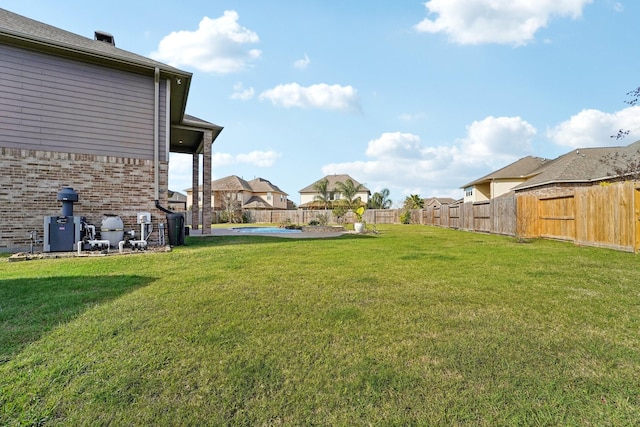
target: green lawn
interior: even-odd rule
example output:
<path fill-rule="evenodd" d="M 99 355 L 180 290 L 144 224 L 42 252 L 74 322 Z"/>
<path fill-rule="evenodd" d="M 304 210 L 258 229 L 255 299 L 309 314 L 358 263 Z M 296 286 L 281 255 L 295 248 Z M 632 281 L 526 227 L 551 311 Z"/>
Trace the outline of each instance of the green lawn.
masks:
<path fill-rule="evenodd" d="M 640 256 L 552 241 L 517 243 L 516 239 L 422 226 L 379 226 L 380 234 L 317 240 L 284 239 L 255 236 L 187 238 L 187 245 L 168 253 L 32 261 L 12 264 L 0 258 L 0 425 L 297 425 L 362 426 L 451 425 L 489 426 L 538 425 L 640 425 Z"/>

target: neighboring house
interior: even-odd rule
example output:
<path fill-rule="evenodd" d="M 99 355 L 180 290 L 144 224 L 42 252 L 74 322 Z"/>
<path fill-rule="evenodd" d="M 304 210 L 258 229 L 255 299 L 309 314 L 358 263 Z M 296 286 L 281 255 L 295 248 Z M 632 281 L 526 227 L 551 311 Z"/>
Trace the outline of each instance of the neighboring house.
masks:
<path fill-rule="evenodd" d="M 231 200 L 238 203 L 241 209 L 287 209 L 287 194 L 278 187 L 267 180 L 262 178 L 256 178 L 250 181 L 247 181 L 237 176 L 233 175 L 210 182 L 212 194 L 211 201 L 214 210 L 223 210 L 230 199 Z M 186 189 L 187 195 L 187 205 L 191 206 L 193 198 L 193 189 Z M 198 199 L 202 198 L 201 192 Z"/>
<path fill-rule="evenodd" d="M 346 174 L 335 174 L 326 176 L 299 191 L 300 195 L 300 203 L 299 208 L 306 209 L 320 209 L 325 208 L 323 204 L 318 202 L 319 195 L 316 188 L 319 183 L 325 179 L 329 182 L 327 186 L 328 192 L 328 201 L 334 202 L 343 199 L 343 197 L 338 188 L 337 183 L 341 182 L 343 183 L 350 179 L 355 184 L 356 188 L 360 183 Z M 362 202 L 366 204 L 371 196 L 370 190 L 363 185 L 360 192 L 356 193 L 356 197 L 360 197 Z"/>
<path fill-rule="evenodd" d="M 540 173 L 551 161 L 547 159 L 538 157 L 528 156 L 461 187 L 465 190 L 464 202 L 477 202 L 489 200 L 498 197 L 511 191 L 517 186 L 531 179 Z"/>
<path fill-rule="evenodd" d="M 589 186 L 607 181 L 613 181 L 625 179 L 624 172 L 635 172 L 633 178 L 637 179 L 638 171 L 640 164 L 640 140 L 627 146 L 587 148 L 575 149 L 559 157 L 551 162 L 536 175 L 513 188 L 517 193 L 537 191 L 547 194 L 566 188 L 571 188 L 579 186 Z"/>
<path fill-rule="evenodd" d="M 185 114 L 186 105 L 192 74 L 116 47 L 113 35 L 96 31 L 91 39 L 0 9 L 0 209 L 0 251 L 16 251 L 28 248 L 30 231 L 36 231 L 42 238 L 44 217 L 60 214 L 61 204 L 55 198 L 61 187 L 72 187 L 80 197 L 74 208 L 74 215 L 86 217 L 87 222 L 99 226 L 104 214 L 115 214 L 121 217 L 126 229 L 136 229 L 137 212 L 151 212 L 153 223 L 164 222 L 168 204 L 168 165 L 170 152 L 193 154 L 193 187 L 199 186 L 199 160 L 202 155 L 205 194 L 211 182 L 211 145 L 221 131 L 221 127 Z M 211 209 L 204 200 L 204 223 L 211 220 Z M 211 232 L 207 226 L 202 233 Z M 159 239 L 155 232 L 151 239 Z"/>
<path fill-rule="evenodd" d="M 169 209 L 173 211 L 177 211 L 182 212 L 186 211 L 187 205 L 187 196 L 181 193 L 172 190 L 168 190 L 168 201 Z"/>
<path fill-rule="evenodd" d="M 437 208 L 443 205 L 443 204 L 452 205 L 458 202 L 455 199 L 451 198 L 426 198 L 428 199 L 424 199 L 424 208 L 428 208 L 429 207 L 433 208 Z"/>

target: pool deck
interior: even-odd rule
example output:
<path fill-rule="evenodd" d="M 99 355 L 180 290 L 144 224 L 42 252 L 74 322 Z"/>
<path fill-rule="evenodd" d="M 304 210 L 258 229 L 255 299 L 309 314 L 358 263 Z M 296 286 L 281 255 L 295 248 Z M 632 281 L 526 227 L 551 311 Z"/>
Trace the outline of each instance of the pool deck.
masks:
<path fill-rule="evenodd" d="M 230 228 L 211 228 L 211 234 L 207 235 L 203 235 L 201 230 L 195 230 L 191 229 L 189 235 L 194 237 L 201 236 L 207 237 L 208 236 L 245 236 L 250 235 L 289 238 L 327 238 L 338 237 L 348 232 L 344 231 L 334 232 L 308 232 L 306 231 L 298 233 L 257 233 L 259 232 L 245 233 L 235 231 Z"/>

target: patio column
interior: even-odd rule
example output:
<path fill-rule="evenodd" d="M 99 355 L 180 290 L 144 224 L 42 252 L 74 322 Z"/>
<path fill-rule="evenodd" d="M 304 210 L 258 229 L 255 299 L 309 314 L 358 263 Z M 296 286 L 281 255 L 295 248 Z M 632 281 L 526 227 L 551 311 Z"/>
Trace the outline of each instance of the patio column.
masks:
<path fill-rule="evenodd" d="M 192 216 L 192 229 L 197 230 L 200 224 L 199 219 L 199 172 L 200 156 L 197 152 L 192 154 Z"/>
<path fill-rule="evenodd" d="M 205 130 L 203 137 L 203 202 L 202 211 L 203 211 L 202 218 L 202 234 L 207 235 L 211 234 L 212 212 L 211 199 L 212 195 L 211 188 L 212 162 L 212 143 L 213 135 L 211 130 Z"/>

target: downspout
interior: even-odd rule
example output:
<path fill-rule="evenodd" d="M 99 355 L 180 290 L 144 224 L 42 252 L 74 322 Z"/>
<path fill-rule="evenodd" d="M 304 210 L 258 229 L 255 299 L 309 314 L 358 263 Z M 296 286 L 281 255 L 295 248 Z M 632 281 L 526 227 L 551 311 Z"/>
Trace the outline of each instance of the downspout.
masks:
<path fill-rule="evenodd" d="M 160 81 L 160 69 L 156 66 L 154 74 L 154 193 L 155 207 L 160 210 L 168 214 L 174 213 L 170 210 L 161 206 L 159 200 L 159 119 L 160 97 L 159 89 Z"/>

